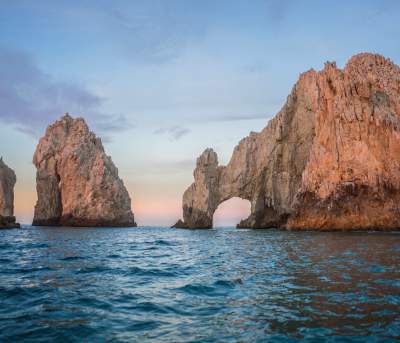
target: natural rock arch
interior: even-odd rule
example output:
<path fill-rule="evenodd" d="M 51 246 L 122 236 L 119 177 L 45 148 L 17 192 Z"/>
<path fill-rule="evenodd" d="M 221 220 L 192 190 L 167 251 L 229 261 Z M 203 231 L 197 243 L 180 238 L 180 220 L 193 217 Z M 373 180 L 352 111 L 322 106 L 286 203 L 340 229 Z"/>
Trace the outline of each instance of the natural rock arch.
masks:
<path fill-rule="evenodd" d="M 176 227 L 199 228 L 208 228 L 212 227 L 213 214 L 219 204 L 233 197 L 238 197 L 251 201 L 251 213 L 249 217 L 241 221 L 238 226 L 243 227 L 263 228 L 268 227 L 279 227 L 286 221 L 296 194 L 295 190 L 300 187 L 301 179 L 313 141 L 315 125 L 315 113 L 312 109 L 313 99 L 316 94 L 316 88 L 306 88 L 300 95 L 296 89 L 301 86 L 296 85 L 282 110 L 268 124 L 260 133 L 251 132 L 249 136 L 241 140 L 235 148 L 230 161 L 226 166 L 219 166 L 217 154 L 210 148 L 205 150 L 197 160 L 194 176 L 195 181 L 185 192 L 183 196 L 183 216 L 184 222 L 178 222 Z M 299 83 L 312 84 L 316 77 L 316 72 L 309 72 L 302 76 Z"/>
<path fill-rule="evenodd" d="M 232 157 L 227 166 L 219 166 L 217 155 L 212 149 L 206 149 L 197 161 L 194 173 L 195 182 L 186 190 L 183 196 L 183 207 L 184 227 L 195 228 L 211 228 L 213 215 L 219 204 L 233 197 L 239 197 L 251 202 L 251 215 L 239 223 L 238 227 L 256 227 L 260 228 L 278 226 L 286 219 L 286 212 L 287 204 L 294 195 L 290 193 L 288 184 L 291 182 L 300 181 L 302 175 L 298 175 L 294 180 L 289 180 L 286 175 L 293 172 L 287 169 L 297 169 L 297 164 L 301 164 L 300 158 L 306 154 L 307 142 L 301 146 L 283 146 L 276 149 L 267 144 L 263 146 L 256 146 L 260 135 L 268 136 L 272 125 L 273 130 L 279 129 L 278 123 L 273 122 L 265 130 L 259 134 L 254 133 L 242 140 L 235 149 Z M 255 155 L 264 153 L 269 150 L 277 157 L 269 168 L 273 168 L 277 165 L 281 165 L 281 175 L 275 175 L 271 172 L 268 173 L 257 165 L 260 160 Z M 293 164 L 293 155 L 297 155 L 299 159 Z M 289 134 L 300 134 L 300 131 L 294 131 Z M 265 188 L 270 183 L 270 188 Z M 264 197 L 266 192 L 269 197 Z M 306 136 L 311 137 L 307 132 Z"/>
<path fill-rule="evenodd" d="M 344 69 L 337 68 L 335 63 L 326 62 L 324 70 L 318 72 L 311 70 L 302 74 L 281 110 L 260 133 L 253 133 L 241 140 L 234 150 L 230 162 L 225 166 L 219 166 L 216 152 L 207 148 L 198 159 L 194 175 L 194 182 L 183 194 L 183 222 L 179 221 L 175 226 L 190 228 L 207 228 L 212 226 L 212 216 L 216 208 L 221 202 L 235 195 L 251 201 L 251 214 L 240 226 L 257 228 L 318 229 L 327 230 L 378 229 L 400 229 L 400 68 L 391 61 L 379 55 L 364 53 L 351 58 Z"/>
<path fill-rule="evenodd" d="M 251 204 L 249 200 L 243 199 L 239 197 L 232 197 L 220 203 L 215 211 L 213 215 L 213 227 L 230 226 L 234 226 L 241 227 L 242 221 L 250 216 L 251 212 Z"/>

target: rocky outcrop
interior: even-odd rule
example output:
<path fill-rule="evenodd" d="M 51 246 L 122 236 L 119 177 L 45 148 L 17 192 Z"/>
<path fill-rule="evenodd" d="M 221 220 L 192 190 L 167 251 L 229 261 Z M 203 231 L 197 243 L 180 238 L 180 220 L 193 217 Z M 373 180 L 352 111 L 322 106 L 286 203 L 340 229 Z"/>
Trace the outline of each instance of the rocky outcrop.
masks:
<path fill-rule="evenodd" d="M 172 226 L 170 227 L 172 228 L 190 228 L 180 219 Z"/>
<path fill-rule="evenodd" d="M 183 226 L 207 228 L 212 226 L 213 213 L 221 202 L 235 196 L 251 201 L 251 215 L 240 223 L 238 227 L 265 228 L 275 227 L 292 229 L 347 230 L 368 229 L 389 230 L 400 229 L 400 68 L 380 55 L 362 53 L 351 58 L 344 69 L 337 68 L 335 63 L 327 63 L 321 72 L 311 70 L 301 75 L 282 109 L 260 133 L 252 133 L 241 141 L 234 151 L 228 166 L 219 166 L 216 153 L 208 148 L 198 159 L 194 175 L 195 181 L 183 194 Z"/>
<path fill-rule="evenodd" d="M 91 133 L 83 118 L 74 119 L 67 114 L 47 128 L 45 136 L 40 139 L 33 158 L 33 162 L 37 169 L 37 194 L 38 198 L 34 213 L 33 225 L 91 226 L 109 226 L 128 227 L 136 226 L 131 208 L 131 200 L 122 180 L 118 176 L 118 171 L 110 157 L 106 155 L 101 140 Z"/>
<path fill-rule="evenodd" d="M 16 223 L 16 219 L 14 216 L 14 188 L 16 181 L 16 176 L 13 170 L 7 166 L 4 162 L 2 158 L 0 158 L 0 228 L 18 228 L 20 225 Z"/>

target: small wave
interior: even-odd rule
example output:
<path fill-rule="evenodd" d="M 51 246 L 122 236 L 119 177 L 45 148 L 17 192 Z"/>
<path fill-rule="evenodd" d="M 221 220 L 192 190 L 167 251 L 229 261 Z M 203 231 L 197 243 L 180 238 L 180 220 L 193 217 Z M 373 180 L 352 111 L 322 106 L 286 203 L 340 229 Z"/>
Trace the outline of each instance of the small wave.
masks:
<path fill-rule="evenodd" d="M 146 247 L 140 250 L 146 251 L 153 250 L 157 250 L 160 248 L 156 246 L 149 246 L 151 247 Z M 133 249 L 136 251 L 137 251 L 137 249 Z"/>
<path fill-rule="evenodd" d="M 233 288 L 235 287 L 235 283 L 234 281 L 224 280 L 216 280 L 218 281 L 214 282 L 214 286 L 218 287 L 229 288 Z"/>
<path fill-rule="evenodd" d="M 110 269 L 110 268 L 102 266 L 94 266 L 90 267 L 86 267 L 78 269 L 76 273 L 80 274 L 93 273 L 99 273 L 107 271 L 111 270 Z"/>
<path fill-rule="evenodd" d="M 210 286 L 195 284 L 189 284 L 179 288 L 177 289 L 179 290 L 192 295 L 196 295 L 203 296 L 201 295 L 211 296 L 215 296 L 215 288 Z"/>
<path fill-rule="evenodd" d="M 63 261 L 73 261 L 80 260 L 84 259 L 84 257 L 78 256 L 69 256 L 67 257 L 61 258 L 58 260 Z"/>
<path fill-rule="evenodd" d="M 80 306 L 84 306 L 91 307 L 97 309 L 108 310 L 108 309 L 112 308 L 112 306 L 108 301 L 102 300 L 98 298 L 90 297 L 79 297 L 75 302 L 76 304 Z"/>
<path fill-rule="evenodd" d="M 28 286 L 8 287 L 0 287 L 1 300 L 2 299 L 9 299 L 7 300 L 16 299 L 33 299 L 38 298 L 41 294 L 46 293 L 46 289 L 42 287 L 35 286 L 31 286 L 27 285 Z"/>
<path fill-rule="evenodd" d="M 178 275 L 179 274 L 175 271 L 173 272 L 166 270 L 154 268 L 152 269 L 143 269 L 139 267 L 130 267 L 129 270 L 128 274 L 132 274 L 141 276 L 145 276 L 164 277 L 174 277 Z"/>
<path fill-rule="evenodd" d="M 149 320 L 146 320 L 142 321 L 137 321 L 127 327 L 127 331 L 137 331 L 152 330 L 157 328 L 162 324 L 155 321 Z"/>
<path fill-rule="evenodd" d="M 0 258 L 0 263 L 8 263 L 12 262 L 12 260 L 8 258 Z"/>
<path fill-rule="evenodd" d="M 113 259 L 116 258 L 120 258 L 121 256 L 122 255 L 115 254 L 112 254 L 108 255 L 105 257 Z"/>
<path fill-rule="evenodd" d="M 219 280 L 215 281 L 212 285 L 196 284 L 189 284 L 177 289 L 179 290 L 192 295 L 200 295 L 213 296 L 217 296 L 225 294 L 230 290 L 236 287 L 241 282 L 240 278 L 232 281 L 230 280 Z"/>
<path fill-rule="evenodd" d="M 0 287 L 0 292 L 1 296 L 5 298 L 17 296 L 29 296 L 30 291 L 29 290 L 22 287 Z"/>
<path fill-rule="evenodd" d="M 28 274 L 32 273 L 39 272 L 53 271 L 54 269 L 47 266 L 40 266 L 36 267 L 25 267 L 13 268 L 5 269 L 1 271 L 1 274 Z"/>
<path fill-rule="evenodd" d="M 22 249 L 40 249 L 49 248 L 49 245 L 45 243 L 28 243 L 21 246 Z"/>
<path fill-rule="evenodd" d="M 111 300 L 115 303 L 122 304 L 126 304 L 139 299 L 139 296 L 135 295 L 136 294 L 132 294 L 128 293 L 130 294 L 123 294 L 116 297 Z"/>
<path fill-rule="evenodd" d="M 172 246 L 176 244 L 172 244 L 174 243 L 161 239 L 159 239 L 154 242 L 154 243 L 158 245 L 167 246 Z"/>
<path fill-rule="evenodd" d="M 51 319 L 39 321 L 40 324 L 51 329 L 49 331 L 52 329 L 56 328 L 60 329 L 61 328 L 65 329 L 66 328 L 73 328 L 73 327 L 87 324 L 91 323 L 89 318 L 72 318 L 70 319 L 66 318 L 64 319 L 58 318 L 54 319 Z"/>
<path fill-rule="evenodd" d="M 169 312 L 167 309 L 160 305 L 158 305 L 152 302 L 144 302 L 137 304 L 131 308 L 143 312 L 148 312 L 160 314 L 165 314 Z"/>

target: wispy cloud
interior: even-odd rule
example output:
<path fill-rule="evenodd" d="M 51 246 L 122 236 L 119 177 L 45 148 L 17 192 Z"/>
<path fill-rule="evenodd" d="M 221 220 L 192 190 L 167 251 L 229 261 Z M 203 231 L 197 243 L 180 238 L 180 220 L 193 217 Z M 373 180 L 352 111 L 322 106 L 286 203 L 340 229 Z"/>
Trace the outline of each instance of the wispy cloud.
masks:
<path fill-rule="evenodd" d="M 14 125 L 18 131 L 37 137 L 42 134 L 45 127 L 66 112 L 70 113 L 75 116 L 84 116 L 91 125 L 92 129 L 103 135 L 109 140 L 112 133 L 132 127 L 124 115 L 109 115 L 102 113 L 100 109 L 104 100 L 80 85 L 56 80 L 50 75 L 41 70 L 35 63 L 31 56 L 25 53 L 0 49 L 0 121 Z"/>
<path fill-rule="evenodd" d="M 56 5 L 52 0 L 42 0 L 39 4 L 29 5 L 34 9 L 41 5 L 40 14 L 44 11 L 52 18 L 56 8 L 57 18 L 61 18 L 65 25 L 84 27 L 86 34 L 101 36 L 102 40 L 109 40 L 109 42 L 117 52 L 131 61 L 155 64 L 162 64 L 175 59 L 180 56 L 188 44 L 194 39 L 203 37 L 206 30 L 208 17 L 205 13 L 201 13 L 201 6 L 194 2 L 190 5 L 185 1 L 178 0 L 166 1 L 106 1 L 101 0 L 93 1 L 83 1 L 72 4 L 66 0 L 59 0 Z"/>
<path fill-rule="evenodd" d="M 180 139 L 186 135 L 190 133 L 191 130 L 187 128 L 178 125 L 176 126 L 159 128 L 153 132 L 153 134 L 160 135 L 164 134 L 168 136 L 171 141 L 176 141 Z"/>

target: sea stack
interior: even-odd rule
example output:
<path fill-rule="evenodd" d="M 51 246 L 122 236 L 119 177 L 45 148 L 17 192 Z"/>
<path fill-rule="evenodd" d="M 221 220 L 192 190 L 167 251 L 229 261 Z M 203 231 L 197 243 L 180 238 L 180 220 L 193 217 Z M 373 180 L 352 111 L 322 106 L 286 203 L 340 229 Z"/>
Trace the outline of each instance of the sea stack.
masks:
<path fill-rule="evenodd" d="M 212 227 L 213 214 L 219 204 L 232 197 L 240 197 L 251 201 L 251 215 L 240 223 L 238 227 L 261 228 L 284 228 L 294 230 L 395 230 L 400 228 L 400 68 L 388 59 L 376 54 L 362 53 L 351 58 L 343 69 L 337 68 L 335 63 L 326 62 L 324 70 L 318 72 L 311 70 L 301 75 L 282 109 L 260 133 L 252 133 L 237 145 L 227 166 L 219 166 L 216 153 L 209 148 L 198 158 L 194 176 L 195 181 L 183 194 L 183 220 L 176 227 L 205 228 Z"/>
<path fill-rule="evenodd" d="M 0 229 L 5 228 L 19 228 L 20 226 L 16 221 L 14 214 L 14 188 L 16 181 L 16 176 L 14 171 L 5 164 L 2 157 L 0 159 Z"/>
<path fill-rule="evenodd" d="M 106 155 L 101 140 L 90 131 L 83 118 L 74 119 L 67 114 L 46 129 L 45 136 L 40 139 L 33 157 L 33 162 L 37 169 L 36 183 L 38 200 L 35 207 L 33 225 L 42 226 L 64 226 L 131 227 L 136 226 L 131 208 L 131 200 L 122 180 L 118 177 L 118 171 L 110 157 Z"/>

